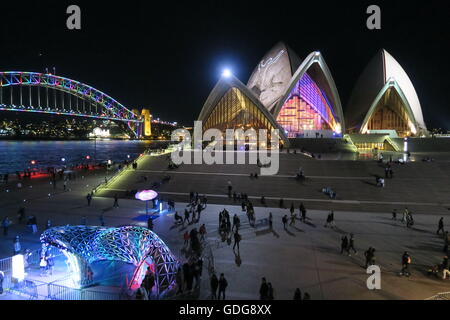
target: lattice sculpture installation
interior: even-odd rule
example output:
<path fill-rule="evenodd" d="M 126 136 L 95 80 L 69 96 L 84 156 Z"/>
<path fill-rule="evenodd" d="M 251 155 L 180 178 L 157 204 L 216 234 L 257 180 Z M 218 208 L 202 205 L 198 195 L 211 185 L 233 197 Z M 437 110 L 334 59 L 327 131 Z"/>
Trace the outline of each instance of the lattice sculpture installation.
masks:
<path fill-rule="evenodd" d="M 142 227 L 128 226 L 116 228 L 112 228 L 91 226 L 66 226 L 62 227 L 55 227 L 47 230 L 41 235 L 40 239 L 43 247 L 50 245 L 69 252 L 77 257 L 80 261 L 82 265 L 88 265 L 96 261 L 107 260 L 122 261 L 140 267 L 147 257 L 151 257 L 155 267 L 155 280 L 158 287 L 158 292 L 162 294 L 174 285 L 177 271 L 179 263 L 165 244 L 157 235 L 148 229 Z M 82 280 L 86 276 L 81 273 Z"/>

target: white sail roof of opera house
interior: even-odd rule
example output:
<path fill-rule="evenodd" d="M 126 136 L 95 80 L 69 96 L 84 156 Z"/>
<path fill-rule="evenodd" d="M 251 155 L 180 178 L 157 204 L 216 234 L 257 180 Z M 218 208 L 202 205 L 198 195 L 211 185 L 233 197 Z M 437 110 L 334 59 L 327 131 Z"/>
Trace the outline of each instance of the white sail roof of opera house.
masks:
<path fill-rule="evenodd" d="M 288 85 L 285 90 L 283 95 L 274 107 L 272 113 L 276 120 L 285 102 L 289 99 L 304 76 L 306 76 L 317 84 L 318 87 L 330 102 L 332 110 L 331 110 L 339 127 L 337 131 L 341 133 L 345 132 L 344 116 L 340 98 L 335 82 L 327 65 L 322 55 L 319 51 L 314 51 L 307 56 L 299 66 L 290 80 Z"/>
<path fill-rule="evenodd" d="M 267 52 L 254 70 L 248 81 L 247 86 L 270 112 L 275 105 L 285 93 L 291 79 L 301 62 L 301 60 L 294 51 L 283 42 L 278 42 L 272 49 Z"/>
<path fill-rule="evenodd" d="M 423 132 L 427 130 L 424 120 L 421 105 L 418 96 L 412 83 L 406 72 L 387 50 L 381 49 L 374 57 L 367 66 L 359 78 L 353 90 L 346 109 L 346 124 L 348 129 L 362 131 L 366 126 L 378 103 L 388 89 L 393 88 L 396 90 L 406 107 L 406 111 L 412 120 L 413 124 L 412 131 Z"/>

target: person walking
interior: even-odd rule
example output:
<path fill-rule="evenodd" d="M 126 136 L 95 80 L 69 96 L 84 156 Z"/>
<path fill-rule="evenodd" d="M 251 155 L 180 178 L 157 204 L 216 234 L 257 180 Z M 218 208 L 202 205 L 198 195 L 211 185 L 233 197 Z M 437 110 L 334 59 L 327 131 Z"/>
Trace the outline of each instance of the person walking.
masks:
<path fill-rule="evenodd" d="M 294 207 L 294 203 L 291 203 L 290 211 L 291 215 L 293 215 L 295 210 Z"/>
<path fill-rule="evenodd" d="M 234 234 L 234 241 L 233 250 L 234 252 L 236 245 L 239 253 L 240 251 L 239 244 L 241 240 L 241 236 L 238 232 L 237 229 Z"/>
<path fill-rule="evenodd" d="M 236 232 L 239 229 L 240 225 L 240 220 L 238 216 L 237 215 L 236 213 L 233 217 L 233 219 L 232 232 L 236 227 Z"/>
<path fill-rule="evenodd" d="M 369 265 L 373 265 L 375 261 L 375 249 L 371 247 L 369 247 L 369 249 L 364 253 L 365 257 L 365 268 L 367 269 Z"/>
<path fill-rule="evenodd" d="M 349 256 L 351 256 L 350 251 L 351 250 L 353 250 L 354 253 L 357 254 L 357 251 L 354 246 L 354 235 L 352 234 L 350 234 L 348 249 L 347 251 L 348 251 Z"/>
<path fill-rule="evenodd" d="M 406 250 L 402 256 L 402 260 L 401 258 L 402 264 L 402 269 L 400 275 L 406 275 L 408 278 L 410 275 L 409 268 L 409 264 L 410 266 L 412 260 L 408 252 Z"/>
<path fill-rule="evenodd" d="M 217 290 L 219 285 L 219 281 L 215 273 L 213 273 L 211 277 L 210 283 L 211 291 L 211 299 L 213 300 L 217 299 Z"/>
<path fill-rule="evenodd" d="M 185 221 L 186 222 L 189 224 L 189 212 L 186 208 L 184 214 L 185 217 L 183 223 L 183 225 Z"/>
<path fill-rule="evenodd" d="M 392 212 L 392 220 L 397 220 L 397 211 L 395 208 Z"/>
<path fill-rule="evenodd" d="M 287 220 L 288 220 L 287 215 L 285 215 L 282 217 L 282 221 L 284 229 L 286 230 L 286 226 Z"/>
<path fill-rule="evenodd" d="M 294 295 L 293 300 L 302 300 L 302 296 L 301 291 L 299 288 L 296 288 Z"/>
<path fill-rule="evenodd" d="M 443 217 L 441 217 L 438 223 L 438 228 L 437 233 L 438 235 L 441 230 L 443 234 L 445 234 L 444 227 Z"/>
<path fill-rule="evenodd" d="M 403 210 L 403 215 L 401 221 L 403 223 L 407 221 L 407 218 L 409 214 L 409 211 L 407 207 L 406 206 L 404 212 Z"/>
<path fill-rule="evenodd" d="M 218 292 L 218 299 L 219 301 L 222 295 L 223 299 L 224 301 L 225 299 L 225 292 L 228 285 L 228 283 L 223 273 L 221 273 L 219 281 Z"/>
<path fill-rule="evenodd" d="M 263 277 L 259 292 L 260 296 L 260 300 L 268 300 L 268 292 L 269 288 L 267 283 L 265 277 Z"/>
<path fill-rule="evenodd" d="M 114 196 L 114 202 L 113 207 L 115 208 L 119 207 L 118 200 L 118 196 L 116 193 Z"/>

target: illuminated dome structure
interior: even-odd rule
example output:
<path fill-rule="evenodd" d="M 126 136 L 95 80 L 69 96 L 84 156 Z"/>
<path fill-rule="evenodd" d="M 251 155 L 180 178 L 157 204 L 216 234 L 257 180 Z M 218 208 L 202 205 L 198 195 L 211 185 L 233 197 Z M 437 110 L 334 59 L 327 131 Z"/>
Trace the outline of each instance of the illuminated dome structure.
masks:
<path fill-rule="evenodd" d="M 199 121 L 203 121 L 203 131 L 212 128 L 222 130 L 239 128 L 248 129 L 280 129 L 280 138 L 285 145 L 289 144 L 288 138 L 309 137 L 319 134 L 326 137 L 341 136 L 345 129 L 342 108 L 338 92 L 329 69 L 320 52 L 313 52 L 302 62 L 291 48 L 280 42 L 271 49 L 258 64 L 251 76 L 246 87 L 234 76 L 222 77 L 209 96 L 199 116 Z"/>
<path fill-rule="evenodd" d="M 86 282 L 86 271 L 93 262 L 105 260 L 129 263 L 136 267 L 129 289 L 135 290 L 139 287 L 148 266 L 155 273 L 155 284 L 157 291 L 160 296 L 172 289 L 175 283 L 176 274 L 179 263 L 165 244 L 154 232 L 142 227 L 129 226 L 114 228 L 87 226 L 66 226 L 62 227 L 56 227 L 46 230 L 40 237 L 44 252 L 49 245 L 58 248 L 69 260 L 74 279 L 79 285 Z"/>
<path fill-rule="evenodd" d="M 387 51 L 383 49 L 377 53 L 367 66 L 361 75 L 354 88 L 346 110 L 346 124 L 350 132 L 364 134 L 371 133 L 375 134 L 380 133 L 403 137 L 412 136 L 419 136 L 427 134 L 427 130 L 424 120 L 421 105 L 418 96 L 410 79 L 402 67 Z"/>

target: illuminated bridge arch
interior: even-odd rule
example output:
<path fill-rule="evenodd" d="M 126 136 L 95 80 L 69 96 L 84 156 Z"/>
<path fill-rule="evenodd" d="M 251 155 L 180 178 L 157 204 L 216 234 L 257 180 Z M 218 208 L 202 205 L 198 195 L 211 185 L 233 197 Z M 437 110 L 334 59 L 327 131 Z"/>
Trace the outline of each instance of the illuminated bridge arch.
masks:
<path fill-rule="evenodd" d="M 93 118 L 103 120 L 109 120 L 126 122 L 128 126 L 133 132 L 135 137 L 139 136 L 140 125 L 142 121 L 139 116 L 108 95 L 86 84 L 71 79 L 49 74 L 30 72 L 0 72 L 0 111 L 12 111 L 44 113 L 72 116 L 77 116 Z M 14 90 L 15 86 L 19 89 Z"/>
<path fill-rule="evenodd" d="M 148 229 L 142 227 L 128 226 L 116 228 L 99 227 L 91 226 L 65 226 L 63 227 L 56 227 L 46 230 L 40 237 L 44 250 L 48 245 L 58 248 L 71 260 L 72 270 L 76 272 L 80 275 L 78 279 L 81 283 L 85 283 L 86 277 L 86 272 L 84 272 L 89 265 L 97 261 L 118 261 L 133 264 L 136 268 L 130 287 L 138 276 L 144 266 L 145 262 L 150 258 L 154 267 L 155 277 L 155 284 L 160 295 L 173 288 L 179 263 L 165 244 L 157 235 Z"/>

